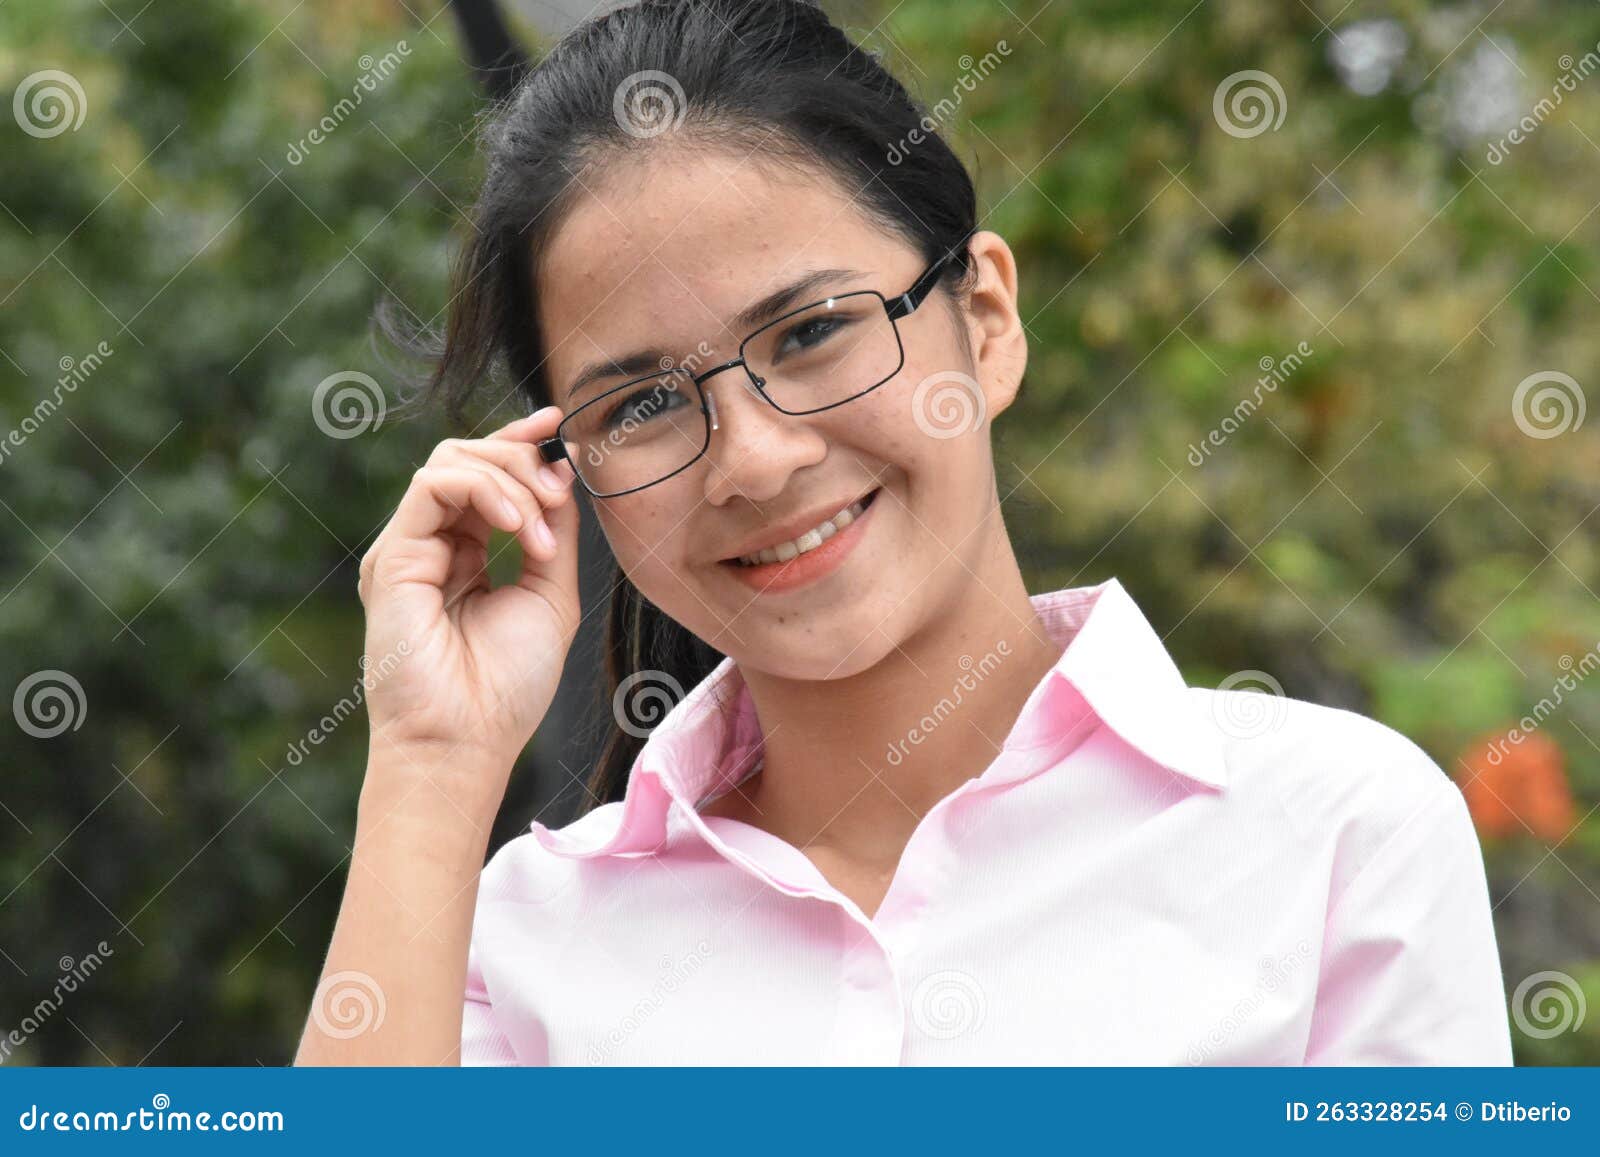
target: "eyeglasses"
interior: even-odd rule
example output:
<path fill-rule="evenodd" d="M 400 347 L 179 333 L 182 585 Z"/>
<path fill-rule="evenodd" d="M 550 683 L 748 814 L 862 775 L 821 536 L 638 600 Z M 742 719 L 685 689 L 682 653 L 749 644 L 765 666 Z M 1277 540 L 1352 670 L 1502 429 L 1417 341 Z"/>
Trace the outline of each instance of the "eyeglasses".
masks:
<path fill-rule="evenodd" d="M 905 292 L 888 299 L 875 290 L 853 291 L 792 310 L 758 328 L 740 343 L 739 356 L 697 375 L 683 365 L 632 379 L 583 404 L 562 420 L 554 436 L 537 443 L 543 462 L 569 461 L 579 482 L 594 498 L 612 498 L 657 484 L 688 468 L 708 450 L 712 430 L 719 428 L 713 399 L 699 387 L 712 376 L 742 366 L 751 388 L 780 412 L 791 415 L 817 413 L 859 398 L 893 378 L 905 363 L 897 322 L 918 308 L 936 285 L 947 263 L 964 250 L 965 242 L 928 266 Z"/>

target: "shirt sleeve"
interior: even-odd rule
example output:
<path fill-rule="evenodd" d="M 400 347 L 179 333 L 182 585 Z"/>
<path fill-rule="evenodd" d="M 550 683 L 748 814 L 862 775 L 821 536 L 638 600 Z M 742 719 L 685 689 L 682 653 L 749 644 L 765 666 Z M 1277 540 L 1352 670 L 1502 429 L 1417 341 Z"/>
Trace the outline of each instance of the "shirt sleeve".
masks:
<path fill-rule="evenodd" d="M 463 1067 L 476 1066 L 514 1065 L 518 1063 L 514 1050 L 508 1038 L 497 1024 L 484 982 L 477 940 L 475 936 L 469 951 L 460 1054 L 460 1063 Z"/>
<path fill-rule="evenodd" d="M 1386 834 L 1330 905 L 1326 920 L 1318 985 L 1305 1060 L 1306 1065 L 1509 1065 L 1513 1063 L 1506 1001 L 1481 848 L 1460 790 L 1435 766 L 1436 784 L 1413 813 Z"/>

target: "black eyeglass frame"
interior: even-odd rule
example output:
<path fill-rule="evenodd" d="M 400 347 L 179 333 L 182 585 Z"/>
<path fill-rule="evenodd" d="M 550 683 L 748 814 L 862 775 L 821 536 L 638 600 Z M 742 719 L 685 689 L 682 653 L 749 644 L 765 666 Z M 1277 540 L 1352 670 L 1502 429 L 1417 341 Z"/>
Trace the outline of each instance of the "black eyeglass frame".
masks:
<path fill-rule="evenodd" d="M 964 250 L 972 235 L 968 234 L 959 246 L 930 264 L 905 292 L 888 299 L 874 289 L 831 295 L 787 312 L 763 324 L 740 342 L 739 356 L 696 375 L 687 375 L 695 390 L 704 420 L 705 440 L 698 452 L 680 467 L 656 480 L 623 490 L 601 493 L 589 486 L 574 463 L 570 463 L 576 481 L 594 498 L 615 498 L 662 483 L 693 465 L 707 452 L 713 427 L 712 416 L 701 383 L 717 374 L 736 367 L 743 368 L 751 387 L 779 412 L 794 416 L 826 411 L 855 400 L 876 389 L 894 377 L 904 365 L 904 347 L 896 322 L 917 309 L 934 290 L 946 265 Z M 834 301 L 857 296 L 873 296 L 883 304 L 896 340 L 898 356 L 897 364 L 884 378 L 840 401 L 804 410 L 787 410 L 766 392 L 766 381 L 749 368 L 744 349 L 759 335 L 793 317 Z M 561 430 L 586 408 L 603 403 L 611 394 L 685 370 L 668 370 L 638 376 L 607 390 L 562 419 L 554 436 L 536 443 L 542 461 L 552 464 L 570 458 Z"/>

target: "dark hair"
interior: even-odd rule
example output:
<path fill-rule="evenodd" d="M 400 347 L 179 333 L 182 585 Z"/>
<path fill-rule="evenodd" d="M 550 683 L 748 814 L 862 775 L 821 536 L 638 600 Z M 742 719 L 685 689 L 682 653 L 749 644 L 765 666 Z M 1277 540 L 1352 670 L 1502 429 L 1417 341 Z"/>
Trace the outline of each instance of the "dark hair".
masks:
<path fill-rule="evenodd" d="M 673 142 L 759 152 L 760 159 L 834 177 L 864 212 L 917 248 L 928 262 L 955 251 L 945 271 L 954 310 L 975 276 L 963 241 L 975 227 L 975 192 L 967 168 L 930 127 L 925 108 L 868 52 L 850 40 L 815 3 L 804 0 L 645 0 L 590 20 L 567 34 L 483 120 L 479 144 L 486 171 L 472 214 L 473 234 L 455 262 L 451 308 L 443 338 L 403 331 L 391 310 L 380 316 L 389 335 L 433 359 L 424 400 L 442 399 L 450 419 L 458 424 L 484 381 L 500 382 L 496 403 L 516 390 L 529 412 L 552 401 L 538 329 L 535 271 L 553 233 L 597 167 L 669 137 L 644 138 L 620 111 L 640 81 L 656 83 L 675 105 Z M 724 657 L 645 599 L 618 568 L 614 575 L 604 647 L 610 701 L 627 676 L 646 669 L 662 673 L 687 691 Z M 620 799 L 644 739 L 614 723 L 588 786 L 599 803 Z"/>

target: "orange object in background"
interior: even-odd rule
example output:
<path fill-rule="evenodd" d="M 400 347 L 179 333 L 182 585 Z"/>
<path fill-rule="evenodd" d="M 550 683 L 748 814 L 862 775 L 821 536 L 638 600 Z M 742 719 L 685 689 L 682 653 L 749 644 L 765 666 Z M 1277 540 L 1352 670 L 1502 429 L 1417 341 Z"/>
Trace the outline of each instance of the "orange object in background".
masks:
<path fill-rule="evenodd" d="M 1482 835 L 1499 837 L 1528 833 L 1548 843 L 1557 843 L 1572 830 L 1576 811 L 1566 774 L 1564 750 L 1543 732 L 1520 732 L 1514 729 L 1475 743 L 1460 758 L 1466 769 L 1458 782 L 1475 825 Z"/>

